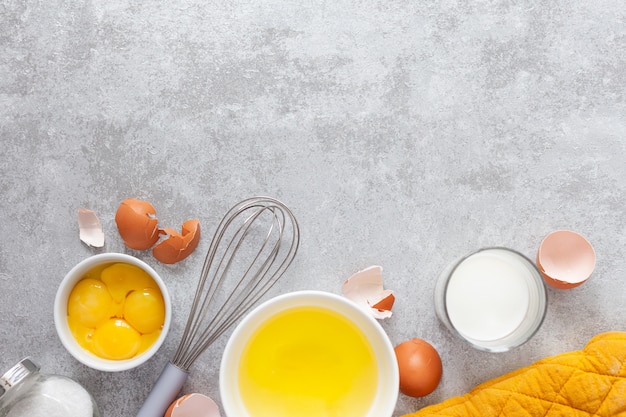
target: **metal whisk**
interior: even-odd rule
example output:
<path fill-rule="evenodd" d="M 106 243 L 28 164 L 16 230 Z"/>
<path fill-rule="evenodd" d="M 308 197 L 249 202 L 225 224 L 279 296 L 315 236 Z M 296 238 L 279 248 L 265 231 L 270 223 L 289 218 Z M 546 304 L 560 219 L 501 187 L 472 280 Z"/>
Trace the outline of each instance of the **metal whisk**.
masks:
<path fill-rule="evenodd" d="M 254 197 L 240 202 L 228 211 L 218 226 L 206 256 L 181 342 L 173 358 L 165 367 L 152 390 L 139 411 L 136 417 L 162 417 L 169 406 L 175 399 L 187 378 L 191 365 L 212 343 L 251 308 L 283 275 L 294 259 L 299 245 L 299 226 L 292 212 L 280 201 L 267 197 Z"/>

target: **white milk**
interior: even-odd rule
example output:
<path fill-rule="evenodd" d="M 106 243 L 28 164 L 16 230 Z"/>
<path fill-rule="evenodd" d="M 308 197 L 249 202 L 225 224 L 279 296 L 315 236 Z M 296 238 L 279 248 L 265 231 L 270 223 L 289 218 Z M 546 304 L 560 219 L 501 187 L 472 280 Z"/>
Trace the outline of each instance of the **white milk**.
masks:
<path fill-rule="evenodd" d="M 448 282 L 445 300 L 449 320 L 456 330 L 465 337 L 479 341 L 492 341 L 500 339 L 510 334 L 518 328 L 525 318 L 529 309 L 530 297 L 530 284 L 533 279 L 532 273 L 519 255 L 509 251 L 495 248 L 478 252 L 463 260 L 453 272 Z"/>

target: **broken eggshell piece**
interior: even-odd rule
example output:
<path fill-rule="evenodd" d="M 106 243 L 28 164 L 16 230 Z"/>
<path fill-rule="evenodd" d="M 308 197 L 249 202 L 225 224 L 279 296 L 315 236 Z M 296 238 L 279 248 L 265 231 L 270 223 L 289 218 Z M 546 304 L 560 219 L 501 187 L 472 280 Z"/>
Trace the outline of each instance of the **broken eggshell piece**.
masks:
<path fill-rule="evenodd" d="M 162 263 L 171 264 L 178 262 L 189 256 L 197 246 L 200 236 L 199 220 L 188 220 L 183 223 L 181 233 L 169 228 L 159 228 L 155 208 L 148 202 L 132 198 L 126 198 L 120 205 L 116 213 L 115 220 L 121 237 L 127 247 L 137 250 L 145 250 L 153 248 L 153 256 Z M 162 235 L 166 236 L 157 244 Z"/>
<path fill-rule="evenodd" d="M 148 202 L 132 198 L 126 198 L 120 205 L 116 213 L 115 220 L 120 234 L 126 246 L 132 249 L 139 250 L 143 250 L 148 249 L 154 245 L 159 238 L 158 220 L 156 218 L 156 211 L 152 205 Z"/>
<path fill-rule="evenodd" d="M 216 403 L 210 398 L 204 395 L 196 393 L 191 394 L 186 394 L 171 404 L 166 412 L 164 417 L 220 417 L 219 409 Z"/>
<path fill-rule="evenodd" d="M 153 256 L 162 263 L 171 264 L 181 261 L 191 254 L 197 246 L 200 238 L 200 226 L 198 220 L 188 220 L 182 224 L 182 234 L 172 229 L 166 228 L 161 231 L 168 236 L 153 248 Z"/>
<path fill-rule="evenodd" d="M 99 248 L 103 247 L 105 238 L 101 223 L 96 215 L 93 211 L 81 208 L 78 208 L 78 215 L 79 237 L 81 241 L 90 246 Z"/>
<path fill-rule="evenodd" d="M 382 319 L 391 317 L 392 313 L 391 311 L 395 298 L 392 290 L 383 290 L 382 273 L 382 266 L 371 266 L 350 276 L 344 283 L 342 287 L 342 291 L 344 296 L 372 314 L 375 319 Z"/>
<path fill-rule="evenodd" d="M 570 289 L 582 285 L 591 275 L 596 265 L 596 255 L 592 245 L 586 238 L 575 232 L 568 230 L 557 230 L 547 235 L 541 243 L 536 258 L 537 265 L 547 284 L 553 287 L 561 289 Z"/>

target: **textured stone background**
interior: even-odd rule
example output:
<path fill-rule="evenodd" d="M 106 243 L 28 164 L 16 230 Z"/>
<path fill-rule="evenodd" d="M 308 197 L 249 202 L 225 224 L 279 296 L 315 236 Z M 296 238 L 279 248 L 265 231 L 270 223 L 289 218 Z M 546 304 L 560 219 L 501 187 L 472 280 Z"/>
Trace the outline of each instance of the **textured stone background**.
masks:
<path fill-rule="evenodd" d="M 549 355 L 580 348 L 593 335 L 604 330 L 626 330 L 625 232 L 626 164 L 626 9 L 622 0 L 479 1 L 335 0 L 184 1 L 69 0 L 31 1 L 3 0 L 0 4 L 0 338 L 0 368 L 7 369 L 27 354 L 42 364 L 44 372 L 71 375 L 91 389 L 105 417 L 133 416 L 176 347 L 212 228 L 232 204 L 250 195 L 265 194 L 280 198 L 292 208 L 302 225 L 302 246 L 296 262 L 277 293 L 300 289 L 318 289 L 339 293 L 344 278 L 372 264 L 383 265 L 385 284 L 398 295 L 393 317 L 382 323 L 394 345 L 412 336 L 427 339 L 441 352 L 445 374 L 437 391 L 421 400 L 399 396 L 396 417 L 465 392 L 476 384 Z M 571 291 L 550 290 L 548 314 L 542 328 L 529 343 L 505 355 L 478 352 L 458 342 L 436 321 L 431 297 L 435 278 L 452 260 L 477 248 L 492 245 L 510 246 L 532 258 L 546 233 L 559 228 L 578 230 L 594 244 L 599 262 L 590 281 Z M 53 327 L 52 306 L 57 284 L 75 263 L 98 251 L 128 252 L 150 263 L 166 280 L 176 307 L 169 340 L 152 360 L 136 370 L 108 374 L 89 369 L 76 362 L 62 347 Z M 197 253 L 175 267 L 158 264 L 149 253 L 125 250 L 112 219 L 119 202 L 128 196 L 152 201 L 163 224 L 174 226 L 189 218 L 199 218 L 206 232 Z M 225 338 L 221 339 L 198 360 L 184 391 L 205 393 L 219 401 L 218 366 Z M 79 242 L 75 211 L 81 206 L 98 212 L 108 238 L 104 250 L 94 250 Z"/>

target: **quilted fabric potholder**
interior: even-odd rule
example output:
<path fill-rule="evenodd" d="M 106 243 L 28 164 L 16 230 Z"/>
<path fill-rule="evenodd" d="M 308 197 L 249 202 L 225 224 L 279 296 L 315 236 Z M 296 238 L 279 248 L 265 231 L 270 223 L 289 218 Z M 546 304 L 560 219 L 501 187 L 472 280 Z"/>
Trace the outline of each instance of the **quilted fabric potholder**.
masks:
<path fill-rule="evenodd" d="M 405 417 L 565 417 L 626 417 L 626 332 L 606 332 L 593 337 L 582 350 L 561 354 L 543 359 L 530 365 L 481 384 L 465 395 L 448 399 L 441 403 L 427 407 Z"/>

